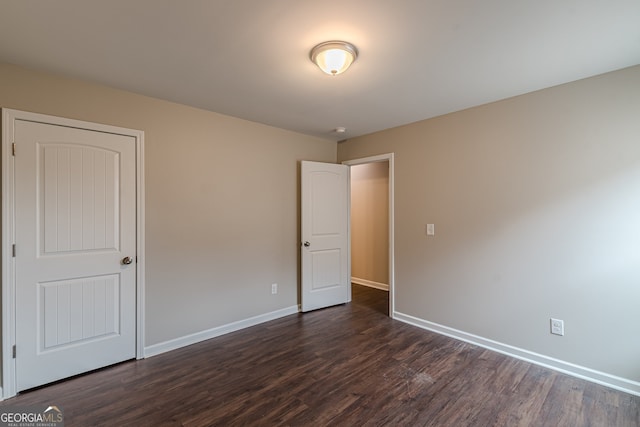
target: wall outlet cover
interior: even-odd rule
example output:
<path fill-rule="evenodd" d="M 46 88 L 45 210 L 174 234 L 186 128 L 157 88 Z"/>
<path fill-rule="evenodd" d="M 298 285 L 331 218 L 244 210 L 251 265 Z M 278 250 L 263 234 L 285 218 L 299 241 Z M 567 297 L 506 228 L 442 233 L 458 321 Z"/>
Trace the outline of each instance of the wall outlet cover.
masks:
<path fill-rule="evenodd" d="M 562 336 L 564 335 L 564 324 L 563 320 L 551 318 L 550 321 L 551 330 L 551 334 Z"/>
<path fill-rule="evenodd" d="M 435 225 L 433 224 L 426 224 L 426 234 L 430 236 L 434 236 L 435 234 Z"/>

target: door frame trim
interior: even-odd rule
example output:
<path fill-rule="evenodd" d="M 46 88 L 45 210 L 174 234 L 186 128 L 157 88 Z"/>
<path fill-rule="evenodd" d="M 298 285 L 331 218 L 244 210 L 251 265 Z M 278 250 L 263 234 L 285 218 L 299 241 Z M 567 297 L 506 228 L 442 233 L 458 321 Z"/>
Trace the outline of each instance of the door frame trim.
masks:
<path fill-rule="evenodd" d="M 16 360 L 12 356 L 12 349 L 16 341 L 15 269 L 12 246 L 15 242 L 15 216 L 14 157 L 12 153 L 12 144 L 14 140 L 14 120 L 23 120 L 51 124 L 129 136 L 136 139 L 136 240 L 137 262 L 136 291 L 136 359 L 144 358 L 145 282 L 145 203 L 144 166 L 144 132 L 142 131 L 47 115 L 2 108 L 2 167 L 2 241 L 1 245 L 2 257 L 2 383 L 0 390 L 0 400 L 15 396 L 17 392 L 16 375 Z"/>
<path fill-rule="evenodd" d="M 395 256 L 394 237 L 395 233 L 394 228 L 394 178 L 395 173 L 394 158 L 394 153 L 387 153 L 379 155 L 362 158 L 342 161 L 342 164 L 350 166 L 372 163 L 383 162 L 387 161 L 389 165 L 389 190 L 389 222 L 388 226 L 389 254 L 389 305 L 389 317 L 395 318 Z M 351 193 L 349 187 L 349 198 L 351 201 Z"/>

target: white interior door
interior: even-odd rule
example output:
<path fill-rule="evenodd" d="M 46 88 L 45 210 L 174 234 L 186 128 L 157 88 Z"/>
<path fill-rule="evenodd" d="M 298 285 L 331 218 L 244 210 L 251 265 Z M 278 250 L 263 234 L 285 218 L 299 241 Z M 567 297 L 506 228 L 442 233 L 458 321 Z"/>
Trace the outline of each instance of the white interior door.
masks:
<path fill-rule="evenodd" d="M 16 383 L 19 391 L 136 357 L 136 145 L 134 137 L 17 119 L 14 123 L 15 153 L 15 229 Z"/>
<path fill-rule="evenodd" d="M 349 167 L 344 165 L 302 161 L 301 166 L 301 230 L 302 288 L 301 303 L 303 312 L 348 302 L 351 301 L 349 239 Z"/>

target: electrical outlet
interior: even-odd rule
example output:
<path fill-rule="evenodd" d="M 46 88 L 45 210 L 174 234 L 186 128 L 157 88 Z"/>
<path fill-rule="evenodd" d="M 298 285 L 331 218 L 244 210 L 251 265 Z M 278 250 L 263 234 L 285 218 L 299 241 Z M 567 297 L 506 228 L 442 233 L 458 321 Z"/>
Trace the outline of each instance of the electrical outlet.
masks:
<path fill-rule="evenodd" d="M 277 294 L 278 290 L 278 286 L 277 283 L 273 283 L 271 286 L 271 293 L 273 294 Z"/>
<path fill-rule="evenodd" d="M 551 318 L 550 320 L 551 330 L 551 334 L 562 336 L 564 335 L 564 322 L 563 320 Z"/>

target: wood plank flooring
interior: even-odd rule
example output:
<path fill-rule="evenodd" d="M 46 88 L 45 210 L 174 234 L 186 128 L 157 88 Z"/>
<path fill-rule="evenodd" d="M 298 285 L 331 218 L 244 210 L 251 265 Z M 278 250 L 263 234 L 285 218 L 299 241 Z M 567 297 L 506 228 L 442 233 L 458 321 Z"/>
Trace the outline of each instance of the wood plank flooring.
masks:
<path fill-rule="evenodd" d="M 362 306 L 364 306 L 379 312 L 387 316 L 389 315 L 389 292 L 361 285 L 352 284 L 352 299 L 353 303 Z"/>
<path fill-rule="evenodd" d="M 376 296 L 359 288 L 352 303 L 304 314 L 290 316 L 147 359 L 128 362 L 22 394 L 0 405 L 56 404 L 64 410 L 66 426 L 460 426 L 640 426 L 640 398 L 575 378 L 392 320 L 376 309 Z"/>

